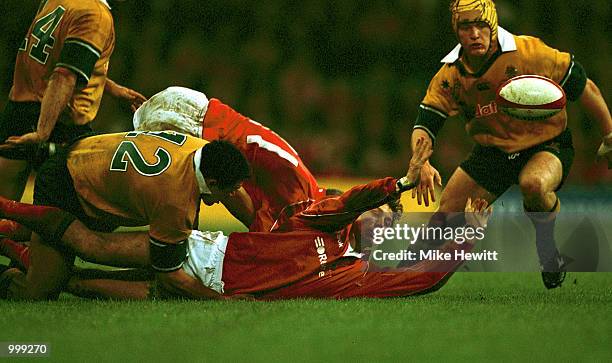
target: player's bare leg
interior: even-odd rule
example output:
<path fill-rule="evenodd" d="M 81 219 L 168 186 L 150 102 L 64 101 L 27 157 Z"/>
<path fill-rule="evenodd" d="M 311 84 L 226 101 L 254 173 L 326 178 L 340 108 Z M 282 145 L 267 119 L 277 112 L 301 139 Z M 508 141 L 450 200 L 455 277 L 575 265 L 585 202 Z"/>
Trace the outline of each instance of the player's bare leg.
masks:
<path fill-rule="evenodd" d="M 61 239 L 62 245 L 69 248 L 73 251 L 80 257 L 88 261 L 111 266 L 120 267 L 131 267 L 142 268 L 150 266 L 149 247 L 149 235 L 145 232 L 127 232 L 105 233 L 94 232 L 88 229 L 84 224 L 76 219 L 66 230 Z"/>
<path fill-rule="evenodd" d="M 20 200 L 24 192 L 30 172 L 30 168 L 25 160 L 14 160 L 0 157 L 0 170 L 2 171 L 0 174 L 0 196 L 14 200 Z"/>
<path fill-rule="evenodd" d="M 105 279 L 83 280 L 76 278 L 72 278 L 67 285 L 67 292 L 80 297 L 87 298 L 106 299 L 129 300 L 145 300 L 153 296 L 151 291 L 154 284 L 152 281 L 125 281 Z"/>
<path fill-rule="evenodd" d="M 464 210 L 469 197 L 473 200 L 485 200 L 489 206 L 498 198 L 482 187 L 469 175 L 459 166 L 451 176 L 447 184 L 443 189 L 438 210 L 432 216 L 429 221 L 429 226 L 442 228 L 449 227 L 460 227 L 465 225 Z M 430 240 L 412 245 L 415 250 L 438 248 L 446 241 L 440 240 L 434 241 Z M 422 189 L 422 194 L 426 194 L 426 190 Z"/>
<path fill-rule="evenodd" d="M 438 226 L 461 226 L 465 223 L 463 214 L 468 198 L 485 200 L 490 206 L 498 197 L 491 193 L 478 184 L 472 177 L 465 172 L 462 168 L 458 167 L 450 178 L 441 195 L 439 209 L 431 218 L 430 224 Z"/>
<path fill-rule="evenodd" d="M 565 276 L 560 256 L 555 244 L 554 233 L 554 228 L 556 217 L 560 208 L 560 203 L 555 192 L 562 179 L 562 165 L 559 159 L 549 152 L 539 152 L 530 159 L 519 175 L 519 183 L 524 200 L 524 207 L 536 230 L 536 246 L 542 270 L 542 276 L 545 286 L 550 289 L 560 286 Z"/>
<path fill-rule="evenodd" d="M 498 197 L 489 192 L 478 184 L 476 182 L 472 177 L 465 172 L 462 168 L 458 167 L 450 178 L 441 195 L 440 204 L 438 211 L 443 213 L 462 212 L 466 205 L 468 198 L 485 200 L 490 206 Z"/>
<path fill-rule="evenodd" d="M 21 203 L 0 198 L 0 217 L 16 221 L 37 233 L 46 241 L 58 247 L 70 249 L 82 257 L 98 263 L 121 267 L 145 267 L 149 265 L 148 235 L 144 232 L 102 233 L 92 231 L 70 214 L 54 207 L 39 206 Z"/>
<path fill-rule="evenodd" d="M 18 300 L 33 300 L 56 299 L 68 280 L 73 263 L 74 257 L 68 254 L 60 252 L 54 248 L 43 244 L 38 235 L 33 234 L 30 249 L 30 254 L 31 264 L 27 274 L 19 272 L 14 275 L 8 287 L 7 298 Z"/>

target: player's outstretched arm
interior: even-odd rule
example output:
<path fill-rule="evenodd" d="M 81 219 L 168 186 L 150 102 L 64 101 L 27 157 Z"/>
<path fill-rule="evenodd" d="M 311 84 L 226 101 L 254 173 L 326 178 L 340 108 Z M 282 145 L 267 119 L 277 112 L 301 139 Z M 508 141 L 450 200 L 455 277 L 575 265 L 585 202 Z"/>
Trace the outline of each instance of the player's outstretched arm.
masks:
<path fill-rule="evenodd" d="M 429 206 L 430 200 L 435 203 L 435 185 L 442 186 L 442 181 L 439 173 L 429 162 L 429 155 L 424 162 L 420 173 L 418 183 L 414 189 L 412 189 L 412 198 L 417 198 L 417 202 L 420 206 L 423 202 L 427 206 Z M 421 139 L 430 140 L 430 137 L 428 133 L 422 129 L 418 128 L 413 130 L 411 143 L 413 152 L 416 150 L 416 144 L 420 138 Z"/>
<path fill-rule="evenodd" d="M 422 178 L 423 170 L 428 165 L 434 170 L 429 164 L 428 160 L 432 153 L 432 145 L 428 136 L 420 137 L 415 141 L 413 149 L 413 154 L 411 158 L 406 176 L 405 176 L 398 180 L 398 192 L 403 192 L 412 189 L 414 194 L 414 190 L 419 188 L 423 180 Z M 433 184 L 432 185 L 432 194 L 433 192 Z M 430 181 L 433 183 L 433 179 Z M 420 205 L 420 198 L 419 203 Z"/>
<path fill-rule="evenodd" d="M 603 140 L 598 150 L 598 157 L 606 158 L 608 163 L 608 169 L 612 168 L 612 120 L 609 109 L 597 85 L 592 80 L 588 79 L 587 80 L 585 88 L 579 99 L 580 104 L 592 120 L 596 120 L 599 124 L 601 128 L 603 136 Z"/>
<path fill-rule="evenodd" d="M 416 144 L 407 175 L 397 180 L 390 177 L 373 181 L 369 183 L 354 187 L 339 196 L 322 199 L 292 218 L 297 218 L 307 227 L 327 231 L 334 231 L 343 228 L 365 212 L 396 200 L 402 192 L 409 190 L 415 187 L 422 167 L 431 154 L 431 143 L 428 138 L 420 138 Z"/>
<path fill-rule="evenodd" d="M 148 99 L 141 94 L 136 91 L 126 87 L 118 84 L 109 78 L 107 78 L 105 85 L 104 91 L 114 97 L 129 102 L 132 110 L 134 112 Z"/>
<path fill-rule="evenodd" d="M 44 142 L 49 138 L 54 128 L 61 113 L 65 109 L 73 94 L 76 85 L 77 77 L 75 73 L 63 67 L 57 67 L 51 75 L 41 103 L 41 109 L 36 131 L 19 136 L 12 136 L 7 139 L 5 144 L 0 145 L 0 149 L 5 149 L 27 144 L 36 144 Z"/>

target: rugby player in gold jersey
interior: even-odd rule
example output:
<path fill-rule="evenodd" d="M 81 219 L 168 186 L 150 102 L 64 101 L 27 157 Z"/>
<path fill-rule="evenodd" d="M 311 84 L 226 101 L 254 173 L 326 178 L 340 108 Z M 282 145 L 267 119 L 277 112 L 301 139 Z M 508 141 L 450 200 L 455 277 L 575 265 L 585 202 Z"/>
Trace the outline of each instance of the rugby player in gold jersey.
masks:
<path fill-rule="evenodd" d="M 12 85 L 8 101 L 0 119 L 0 195 L 16 200 L 21 198 L 31 169 L 37 165 L 42 146 L 47 141 L 61 144 L 91 131 L 89 124 L 96 116 L 103 92 L 129 102 L 134 110 L 147 99 L 141 94 L 107 79 L 109 60 L 115 45 L 115 31 L 110 8 L 106 0 L 43 0 L 17 53 Z"/>
<path fill-rule="evenodd" d="M 447 221 L 443 213 L 461 211 L 468 197 L 485 199 L 491 204 L 513 184 L 519 184 L 523 197 L 525 210 L 536 228 L 536 244 L 545 286 L 551 288 L 560 286 L 565 277 L 563 261 L 556 247 L 554 239 L 554 222 L 561 205 L 555 192 L 560 188 L 569 172 L 574 156 L 571 133 L 567 127 L 567 114 L 565 110 L 547 119 L 530 121 L 518 120 L 502 113 L 495 102 L 496 91 L 503 82 L 517 75 L 533 74 L 547 77 L 561 85 L 570 101 L 577 101 L 591 118 L 599 125 L 604 136 L 598 154 L 607 159 L 610 168 L 612 157 L 612 121 L 609 110 L 597 86 L 588 78 L 584 69 L 570 54 L 550 47 L 536 37 L 513 35 L 498 25 L 495 4 L 490 0 L 454 0 L 451 5 L 452 25 L 460 43 L 442 60 L 443 65 L 431 81 L 420 107 L 412 135 L 412 145 L 421 137 L 430 137 L 433 142 L 448 116 L 458 116 L 464 119 L 466 130 L 475 143 L 472 152 L 453 173 L 442 193 L 438 212 L 431 223 L 462 223 Z M 421 172 L 420 185 L 412 191 L 419 204 L 429 205 L 429 199 L 434 200 L 434 184 L 442 185 L 439 172 L 427 161 Z"/>
<path fill-rule="evenodd" d="M 181 270 L 187 251 L 186 240 L 197 225 L 200 200 L 211 206 L 240 188 L 242 182 L 250 176 L 250 168 L 243 154 L 233 145 L 225 141 L 207 142 L 198 138 L 172 132 L 134 132 L 110 134 L 84 138 L 51 156 L 39 169 L 34 191 L 34 204 L 53 206 L 70 213 L 73 217 L 54 219 L 52 215 L 38 220 L 39 232 L 32 235 L 30 265 L 26 275 L 21 275 L 12 280 L 10 289 L 12 298 L 37 300 L 57 297 L 70 275 L 74 254 L 61 246 L 59 237 L 67 231 L 83 237 L 79 256 L 95 262 L 119 266 L 152 267 L 160 283 L 169 290 L 184 296 L 218 295 Z M 135 232 L 111 233 L 117 226 L 148 226 L 148 234 Z M 27 215 L 41 217 L 40 212 L 31 213 L 21 210 Z M 82 223 L 73 223 L 77 217 Z"/>

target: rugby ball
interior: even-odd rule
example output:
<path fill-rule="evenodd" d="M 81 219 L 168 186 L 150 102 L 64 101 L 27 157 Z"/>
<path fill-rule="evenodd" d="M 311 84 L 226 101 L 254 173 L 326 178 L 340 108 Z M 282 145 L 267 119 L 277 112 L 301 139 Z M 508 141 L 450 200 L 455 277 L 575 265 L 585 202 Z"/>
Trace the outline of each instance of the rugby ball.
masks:
<path fill-rule="evenodd" d="M 501 85 L 497 91 L 496 102 L 499 108 L 505 113 L 514 118 L 525 120 L 539 120 L 546 119 L 560 112 L 566 106 L 566 96 L 563 90 L 557 83 L 550 79 L 545 77 L 534 75 L 522 75 L 510 79 Z"/>

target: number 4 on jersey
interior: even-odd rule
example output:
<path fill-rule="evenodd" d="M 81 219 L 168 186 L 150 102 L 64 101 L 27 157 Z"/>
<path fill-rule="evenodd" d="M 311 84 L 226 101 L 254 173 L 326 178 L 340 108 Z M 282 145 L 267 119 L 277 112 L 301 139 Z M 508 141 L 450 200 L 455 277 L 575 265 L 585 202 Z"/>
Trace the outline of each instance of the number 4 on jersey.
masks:
<path fill-rule="evenodd" d="M 65 8 L 59 5 L 55 10 L 39 19 L 34 25 L 32 31 L 33 42 L 29 54 L 31 58 L 42 64 L 46 63 L 49 56 L 49 50 L 53 48 L 55 44 L 55 38 L 53 37 L 53 33 L 58 26 L 65 12 Z M 27 50 L 27 37 L 24 43 L 20 50 Z"/>

